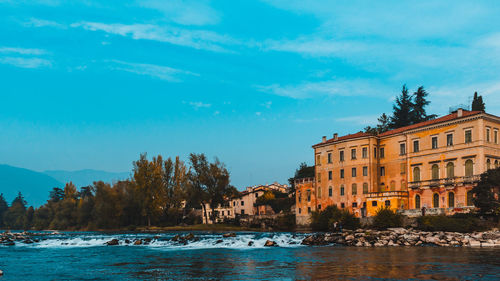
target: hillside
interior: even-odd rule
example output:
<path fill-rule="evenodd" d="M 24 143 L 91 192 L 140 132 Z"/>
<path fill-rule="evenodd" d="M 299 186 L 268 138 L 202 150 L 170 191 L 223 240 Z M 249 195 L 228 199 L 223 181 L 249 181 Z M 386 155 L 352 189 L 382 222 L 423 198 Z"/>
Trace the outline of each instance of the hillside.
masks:
<path fill-rule="evenodd" d="M 98 170 L 84 169 L 86 170 L 68 171 L 60 170 L 56 170 L 44 171 L 45 174 L 61 182 L 72 182 L 79 188 L 83 186 L 92 185 L 94 181 L 103 181 L 108 183 L 112 183 L 113 181 L 122 180 L 129 178 L 129 172 L 123 172 L 119 173 L 102 171 Z"/>

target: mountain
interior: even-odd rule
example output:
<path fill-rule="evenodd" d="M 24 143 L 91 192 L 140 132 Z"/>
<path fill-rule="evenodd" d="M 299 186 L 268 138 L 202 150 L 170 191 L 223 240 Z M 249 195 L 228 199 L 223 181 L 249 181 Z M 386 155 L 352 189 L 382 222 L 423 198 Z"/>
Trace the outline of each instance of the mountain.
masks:
<path fill-rule="evenodd" d="M 18 192 L 22 192 L 26 201 L 32 206 L 37 207 L 45 203 L 48 199 L 50 190 L 54 187 L 58 187 L 63 188 L 65 184 L 46 174 L 26 169 L 0 164 L 0 193 L 2 193 L 10 206 L 12 200 L 16 197 Z"/>
<path fill-rule="evenodd" d="M 130 172 L 120 172 L 116 173 L 97 170 L 86 169 L 84 170 L 70 171 L 58 170 L 54 170 L 44 171 L 45 174 L 61 182 L 67 183 L 71 181 L 78 189 L 79 187 L 92 185 L 96 181 L 103 181 L 109 183 L 119 180 L 124 180 L 130 177 Z"/>

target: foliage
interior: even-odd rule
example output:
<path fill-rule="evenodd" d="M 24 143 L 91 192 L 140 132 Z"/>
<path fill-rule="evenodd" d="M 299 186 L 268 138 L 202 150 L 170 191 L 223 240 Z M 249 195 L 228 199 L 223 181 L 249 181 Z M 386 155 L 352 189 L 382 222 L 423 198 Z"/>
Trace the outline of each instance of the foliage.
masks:
<path fill-rule="evenodd" d="M 473 100 L 471 106 L 471 110 L 476 111 L 485 111 L 485 104 L 481 95 L 477 95 L 479 94 L 476 92 L 474 94 Z"/>
<path fill-rule="evenodd" d="M 417 228 L 421 230 L 428 231 L 437 231 L 460 232 L 465 233 L 470 232 L 486 230 L 486 227 L 482 225 L 479 219 L 472 215 L 463 215 L 459 215 L 449 216 L 442 215 L 434 216 L 422 216 L 417 219 Z"/>
<path fill-rule="evenodd" d="M 298 179 L 312 177 L 316 176 L 315 175 L 315 167 L 313 166 L 309 166 L 304 162 L 302 162 L 299 167 L 299 168 L 295 170 L 294 177 L 288 179 L 289 185 L 290 185 L 289 194 L 291 194 L 294 198 L 295 194 L 295 180 Z"/>
<path fill-rule="evenodd" d="M 4 193 L 0 194 L 0 228 L 4 227 L 4 222 L 3 217 L 5 213 L 8 209 L 8 205 L 4 197 L 3 198 L 3 194 Z"/>
<path fill-rule="evenodd" d="M 4 224 L 9 227 L 13 229 L 21 229 L 25 228 L 26 224 L 26 202 L 24 198 L 20 192 L 19 192 L 17 197 L 13 201 L 11 205 L 8 210 L 4 213 L 3 218 Z"/>
<path fill-rule="evenodd" d="M 258 197 L 256 201 L 256 206 L 269 205 L 273 210 L 277 214 L 281 212 L 290 212 L 291 207 L 295 202 L 295 197 L 290 197 L 287 193 L 283 193 L 276 190 L 270 190 L 265 192 L 262 196 Z"/>
<path fill-rule="evenodd" d="M 473 202 L 475 206 L 479 209 L 480 214 L 485 215 L 500 215 L 500 201 L 498 197 L 495 197 L 495 193 L 500 194 L 500 167 L 493 169 L 491 169 L 482 174 L 480 180 L 476 186 L 471 190 L 474 195 Z"/>
<path fill-rule="evenodd" d="M 412 116 L 412 122 L 413 124 L 418 123 L 436 118 L 436 114 L 428 115 L 427 114 L 425 108 L 427 106 L 430 104 L 430 101 L 426 100 L 426 98 L 428 95 L 423 86 L 420 86 L 417 90 L 417 91 L 413 93 L 414 102 L 412 106 L 413 107 Z"/>
<path fill-rule="evenodd" d="M 318 231 L 335 231 L 335 225 L 337 225 L 337 228 L 350 229 L 354 230 L 360 227 L 360 222 L 358 218 L 357 218 L 347 210 L 340 210 L 336 205 L 331 205 L 326 208 L 322 211 L 316 211 L 312 213 L 311 222 L 311 226 L 313 230 Z"/>
<path fill-rule="evenodd" d="M 391 122 L 390 125 L 391 129 L 403 127 L 409 125 L 413 123 L 412 117 L 414 114 L 413 104 L 413 100 L 412 96 L 408 92 L 408 88 L 404 84 L 400 95 L 396 97 L 395 103 L 393 106 L 393 114 L 391 118 Z"/>
<path fill-rule="evenodd" d="M 388 207 L 382 207 L 377 210 L 376 214 L 373 218 L 372 228 L 377 229 L 385 229 L 395 227 L 401 227 L 403 223 L 403 216 L 395 211 L 391 209 Z"/>

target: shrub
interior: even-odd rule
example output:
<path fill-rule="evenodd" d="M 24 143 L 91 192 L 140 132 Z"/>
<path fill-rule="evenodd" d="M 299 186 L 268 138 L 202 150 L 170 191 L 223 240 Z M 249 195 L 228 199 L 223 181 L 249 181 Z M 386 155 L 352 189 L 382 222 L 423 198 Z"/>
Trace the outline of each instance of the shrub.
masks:
<path fill-rule="evenodd" d="M 359 219 L 352 214 L 346 210 L 341 210 L 334 206 L 329 206 L 322 211 L 312 213 L 312 219 L 311 226 L 313 230 L 320 231 L 333 231 L 335 223 L 345 229 L 356 229 L 360 227 Z"/>
<path fill-rule="evenodd" d="M 401 227 L 403 224 L 403 216 L 400 214 L 393 210 L 388 207 L 382 207 L 377 210 L 376 214 L 373 219 L 372 227 L 376 229 L 385 229 L 395 227 Z"/>
<path fill-rule="evenodd" d="M 417 228 L 426 231 L 437 231 L 460 232 L 469 232 L 485 230 L 486 228 L 480 221 L 478 218 L 472 215 L 467 215 L 459 214 L 461 215 L 449 216 L 442 215 L 434 216 L 422 216 L 417 219 Z"/>

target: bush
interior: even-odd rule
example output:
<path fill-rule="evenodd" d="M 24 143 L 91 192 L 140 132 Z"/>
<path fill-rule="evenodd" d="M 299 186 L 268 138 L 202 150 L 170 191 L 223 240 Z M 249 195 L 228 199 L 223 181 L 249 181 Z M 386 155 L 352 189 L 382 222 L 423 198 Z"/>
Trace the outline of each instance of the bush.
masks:
<path fill-rule="evenodd" d="M 456 214 L 458 215 L 450 216 L 441 215 L 435 216 L 422 216 L 417 219 L 417 228 L 426 231 L 436 231 L 459 232 L 464 232 L 462 233 L 477 231 L 481 231 L 486 229 L 485 225 L 481 223 L 479 219 L 473 215 Z"/>
<path fill-rule="evenodd" d="M 403 216 L 395 211 L 387 207 L 382 207 L 377 210 L 376 214 L 373 219 L 372 227 L 379 230 L 396 227 L 401 227 L 403 224 Z"/>
<path fill-rule="evenodd" d="M 356 229 L 360 227 L 360 223 L 359 219 L 352 214 L 346 210 L 341 210 L 334 206 L 329 206 L 322 211 L 312 213 L 312 219 L 311 226 L 313 230 L 320 231 L 335 231 L 335 223 L 337 223 L 337 226 L 346 229 Z"/>

